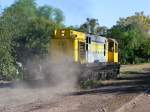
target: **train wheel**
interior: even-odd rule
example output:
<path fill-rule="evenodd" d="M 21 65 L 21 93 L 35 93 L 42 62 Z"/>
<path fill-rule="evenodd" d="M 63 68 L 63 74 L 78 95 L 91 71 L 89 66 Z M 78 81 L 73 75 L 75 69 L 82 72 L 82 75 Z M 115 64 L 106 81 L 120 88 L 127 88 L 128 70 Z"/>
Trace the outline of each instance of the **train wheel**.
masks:
<path fill-rule="evenodd" d="M 113 75 L 112 79 L 117 79 L 117 76 L 118 74 L 116 70 L 114 72 L 113 70 Z"/>
<path fill-rule="evenodd" d="M 102 72 L 101 76 L 101 80 L 105 80 L 107 75 L 105 72 Z"/>
<path fill-rule="evenodd" d="M 98 72 L 98 75 L 97 80 L 101 80 L 102 74 L 101 72 Z"/>

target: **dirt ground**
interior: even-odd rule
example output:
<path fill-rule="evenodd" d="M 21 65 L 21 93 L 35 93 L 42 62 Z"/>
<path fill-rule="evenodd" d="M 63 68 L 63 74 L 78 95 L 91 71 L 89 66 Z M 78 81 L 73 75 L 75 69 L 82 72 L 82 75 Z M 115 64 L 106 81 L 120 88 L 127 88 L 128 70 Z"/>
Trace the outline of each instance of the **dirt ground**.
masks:
<path fill-rule="evenodd" d="M 115 111 L 118 112 L 149 112 L 150 110 L 150 106 L 149 108 L 150 104 L 150 98 L 149 94 L 142 94 L 136 97 L 136 98 L 125 104 L 120 108 L 117 110 Z"/>
<path fill-rule="evenodd" d="M 13 86 L 9 83 L 3 82 L 0 83 L 0 112 L 150 112 L 150 99 L 149 92 L 148 90 L 146 94 L 145 91 L 149 88 L 150 82 L 150 64 L 145 64 L 141 65 L 126 65 L 122 66 L 121 70 L 121 74 L 117 80 L 104 81 L 105 85 L 105 86 L 90 90 L 78 90 L 68 91 L 68 88 L 63 89 L 61 88 L 25 88 L 17 87 L 17 88 Z"/>

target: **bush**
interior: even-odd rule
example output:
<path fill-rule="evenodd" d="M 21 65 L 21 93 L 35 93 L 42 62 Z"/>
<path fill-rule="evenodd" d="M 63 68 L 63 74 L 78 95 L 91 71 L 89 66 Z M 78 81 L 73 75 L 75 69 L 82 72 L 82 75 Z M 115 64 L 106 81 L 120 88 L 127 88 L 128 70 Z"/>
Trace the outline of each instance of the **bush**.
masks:
<path fill-rule="evenodd" d="M 82 81 L 81 84 L 81 88 L 85 89 L 89 89 L 96 88 L 102 86 L 102 84 L 100 80 L 95 81 L 97 80 L 85 80 L 87 81 Z"/>

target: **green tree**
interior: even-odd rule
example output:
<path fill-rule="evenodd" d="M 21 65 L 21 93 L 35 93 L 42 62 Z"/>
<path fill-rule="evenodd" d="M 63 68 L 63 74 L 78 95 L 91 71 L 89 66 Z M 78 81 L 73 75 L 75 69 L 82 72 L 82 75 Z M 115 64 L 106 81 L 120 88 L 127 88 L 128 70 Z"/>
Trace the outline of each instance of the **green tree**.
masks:
<path fill-rule="evenodd" d="M 0 30 L 3 35 L 0 35 L 5 39 L 8 46 L 7 52 L 8 51 L 9 51 L 7 55 L 10 59 L 6 62 L 12 63 L 7 65 L 12 65 L 12 67 L 16 67 L 14 66 L 17 65 L 17 61 L 23 64 L 23 68 L 26 64 L 27 60 L 28 60 L 37 56 L 42 57 L 48 54 L 49 42 L 54 29 L 56 28 L 60 28 L 64 26 L 63 23 L 64 18 L 63 13 L 62 11 L 56 8 L 54 8 L 50 6 L 45 6 L 37 7 L 35 1 L 36 0 L 16 0 L 14 4 L 7 8 L 1 13 L 0 24 L 4 24 L 0 26 Z M 3 64 L 3 66 L 8 64 Z M 3 52 L 2 49 L 0 52 Z M 4 45 L 1 46 L 4 47 Z M 3 56 L 5 55 L 0 56 L 3 57 Z M 4 21 L 6 22 L 1 22 Z"/>
<path fill-rule="evenodd" d="M 0 79 L 10 80 L 14 78 L 15 78 L 16 72 L 16 68 L 15 59 L 12 54 L 13 53 L 13 49 L 11 45 L 12 38 L 11 37 L 12 34 L 8 32 L 11 32 L 11 30 L 8 25 L 7 26 L 6 19 L 1 17 L 0 18 Z"/>
<path fill-rule="evenodd" d="M 98 19 L 92 18 L 87 18 L 86 22 L 81 25 L 79 29 L 81 31 L 87 33 L 95 34 L 100 35 L 106 35 L 107 31 L 107 27 L 104 26 L 100 26 L 98 22 Z"/>
<path fill-rule="evenodd" d="M 45 20 L 49 20 L 55 24 L 55 27 L 59 28 L 64 27 L 63 23 L 64 19 L 64 17 L 63 13 L 60 9 L 51 7 L 52 6 L 48 6 L 44 5 L 46 6 L 42 6 L 38 8 L 37 13 L 38 17 L 41 17 L 47 19 Z"/>
<path fill-rule="evenodd" d="M 89 19 L 91 18 L 87 18 L 85 23 L 80 26 L 81 31 L 82 31 L 86 33 L 90 33 L 95 34 L 96 32 L 96 28 L 98 24 L 98 20 L 93 18 Z"/>
<path fill-rule="evenodd" d="M 150 62 L 150 39 L 148 38 L 146 39 L 144 39 L 141 43 L 141 44 L 138 48 L 134 49 L 135 54 L 138 59 L 137 61 L 140 62 Z"/>
<path fill-rule="evenodd" d="M 128 18 L 120 18 L 116 25 L 114 25 L 109 31 L 108 29 L 107 35 L 118 40 L 120 49 L 121 59 L 122 63 L 134 63 L 141 62 L 137 60 L 141 60 L 143 63 L 144 58 L 142 59 L 137 54 L 137 50 L 141 45 L 143 48 L 143 41 L 147 38 L 149 38 L 149 34 L 148 33 L 150 29 L 150 25 L 149 27 L 150 21 L 149 23 L 150 18 L 147 16 L 145 16 L 143 12 L 139 13 L 135 13 L 135 15 L 127 17 Z M 138 52 L 140 52 L 139 50 Z M 141 55 L 143 55 L 142 53 Z"/>
<path fill-rule="evenodd" d="M 78 26 L 74 26 L 72 25 L 65 28 L 78 31 L 79 29 L 79 27 Z"/>
<path fill-rule="evenodd" d="M 63 13 L 60 9 L 56 8 L 54 10 L 54 14 L 53 18 L 56 25 L 56 27 L 60 28 L 64 25 L 61 23 L 64 21 L 64 17 Z"/>

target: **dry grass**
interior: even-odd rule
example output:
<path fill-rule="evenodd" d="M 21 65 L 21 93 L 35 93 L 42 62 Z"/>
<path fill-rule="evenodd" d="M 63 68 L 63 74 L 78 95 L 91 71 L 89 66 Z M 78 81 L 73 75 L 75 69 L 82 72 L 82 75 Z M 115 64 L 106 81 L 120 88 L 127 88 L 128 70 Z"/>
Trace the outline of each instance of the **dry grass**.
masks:
<path fill-rule="evenodd" d="M 120 71 L 122 72 L 120 73 L 133 72 L 145 72 L 146 69 L 150 69 L 150 63 L 145 63 L 143 64 L 128 65 L 122 65 Z"/>
<path fill-rule="evenodd" d="M 128 84 L 128 85 L 134 83 L 140 83 L 139 80 L 136 79 L 138 77 L 145 77 L 143 76 L 150 72 L 150 63 L 146 63 L 144 64 L 128 65 L 122 65 L 120 71 L 121 72 L 118 76 L 118 79 L 116 80 L 110 79 L 112 80 L 107 80 L 101 81 L 103 80 L 97 81 L 87 81 L 84 86 L 85 86 L 86 89 L 95 88 L 104 86 L 108 86 L 111 85 L 109 86 L 115 85 L 113 86 L 117 85 Z M 145 82 L 150 80 L 146 79 L 145 78 Z M 131 76 L 132 80 L 127 79 L 130 78 Z M 142 78 L 141 81 L 142 82 L 143 82 Z M 135 80 L 134 78 L 135 77 Z M 123 80 L 120 80 L 121 79 Z"/>

